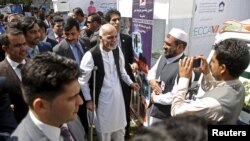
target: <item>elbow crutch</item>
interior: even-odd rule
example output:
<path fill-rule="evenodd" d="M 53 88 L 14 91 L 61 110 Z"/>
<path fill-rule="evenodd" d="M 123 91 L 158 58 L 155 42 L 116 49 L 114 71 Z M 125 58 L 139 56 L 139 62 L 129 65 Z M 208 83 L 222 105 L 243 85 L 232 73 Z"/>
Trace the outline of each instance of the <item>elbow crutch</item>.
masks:
<path fill-rule="evenodd" d="M 90 127 L 90 136 L 89 134 L 90 138 L 90 141 L 93 141 L 93 135 L 94 121 L 96 117 L 96 111 L 94 107 L 94 109 L 91 113 L 91 111 L 88 111 L 88 115 L 93 114 L 90 116 L 88 116 L 88 119 Z M 93 102 L 95 107 L 95 102 L 96 88 L 96 70 L 99 68 L 96 66 L 94 66 L 93 71 Z"/>

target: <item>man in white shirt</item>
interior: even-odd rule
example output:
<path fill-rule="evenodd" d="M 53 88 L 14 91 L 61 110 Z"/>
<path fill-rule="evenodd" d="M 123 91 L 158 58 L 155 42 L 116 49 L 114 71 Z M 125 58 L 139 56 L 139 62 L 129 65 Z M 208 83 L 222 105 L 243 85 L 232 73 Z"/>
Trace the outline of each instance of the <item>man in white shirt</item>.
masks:
<path fill-rule="evenodd" d="M 211 122 L 215 122 L 218 124 L 236 124 L 239 115 L 242 109 L 244 102 L 245 94 L 245 90 L 243 85 L 239 79 L 239 77 L 249 65 L 250 57 L 247 43 L 236 39 L 227 39 L 215 45 L 214 49 L 215 52 L 209 65 L 206 60 L 203 56 L 192 57 L 188 58 L 186 57 L 179 62 L 179 75 L 180 77 L 179 82 L 175 89 L 176 91 L 173 98 L 171 110 L 171 115 L 174 116 L 181 114 L 189 114 L 194 115 L 201 116 Z M 190 78 L 194 59 L 198 58 L 202 59 L 201 60 L 201 67 L 197 68 L 199 70 L 204 74 L 204 80 L 202 84 L 203 88 L 206 92 L 203 97 L 190 102 L 185 101 L 185 97 L 188 87 L 188 82 Z"/>
<path fill-rule="evenodd" d="M 125 83 L 133 88 L 133 89 L 138 90 L 140 86 L 136 83 L 133 83 L 129 76 L 127 74 L 124 67 L 124 59 L 123 54 L 117 46 L 117 31 L 115 27 L 109 24 L 105 24 L 100 28 L 99 33 L 100 43 L 99 45 L 89 50 L 91 51 L 86 52 L 81 62 L 80 67 L 84 74 L 79 78 L 79 80 L 84 97 L 87 102 L 87 108 L 92 111 L 96 108 L 96 114 L 95 125 L 97 132 L 98 137 L 100 141 L 111 141 L 111 139 L 117 141 L 123 141 L 124 139 L 126 122 L 126 118 L 124 98 L 127 95 L 122 92 L 122 87 L 123 83 Z M 96 90 L 95 101 L 93 101 L 92 88 L 92 83 L 90 83 L 93 79 L 92 72 L 95 66 L 99 67 L 96 72 Z"/>
<path fill-rule="evenodd" d="M 27 63 L 24 67 L 22 73 L 23 78 L 21 87 L 23 92 L 23 96 L 26 103 L 29 107 L 29 112 L 26 116 L 18 126 L 11 136 L 9 140 L 16 141 L 35 141 L 40 140 L 63 141 L 86 141 L 85 133 L 84 129 L 79 120 L 77 116 L 79 105 L 83 105 L 83 101 L 80 96 L 80 86 L 78 80 L 80 73 L 79 67 L 75 61 L 66 58 L 55 54 L 55 53 L 48 52 L 36 56 Z"/>
<path fill-rule="evenodd" d="M 160 57 L 157 61 L 155 65 L 149 70 L 147 80 L 148 78 L 150 86 L 153 91 L 151 95 L 151 101 L 152 105 L 150 115 L 150 124 L 161 120 L 162 119 L 171 117 L 170 110 L 171 108 L 171 104 L 173 96 L 173 87 L 177 80 L 178 66 L 178 61 L 185 56 L 184 53 L 185 48 L 187 44 L 188 37 L 187 33 L 180 29 L 176 28 L 172 28 L 166 37 L 165 36 L 163 48 L 165 50 L 165 54 L 161 56 Z"/>

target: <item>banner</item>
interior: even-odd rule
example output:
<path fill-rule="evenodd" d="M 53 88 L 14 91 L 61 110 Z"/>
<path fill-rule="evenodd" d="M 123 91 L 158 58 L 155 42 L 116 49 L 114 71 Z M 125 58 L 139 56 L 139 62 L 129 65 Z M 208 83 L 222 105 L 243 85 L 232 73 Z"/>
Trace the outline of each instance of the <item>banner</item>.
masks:
<path fill-rule="evenodd" d="M 193 23 L 190 34 L 191 37 L 190 42 L 191 42 L 189 50 L 189 55 L 195 55 L 202 54 L 206 56 L 206 58 L 209 54 L 212 48 L 212 46 L 215 40 L 215 36 L 222 26 L 225 21 L 230 20 L 235 20 L 240 21 L 246 19 L 250 17 L 249 8 L 250 1 L 248 0 L 242 0 L 238 1 L 232 0 L 196 0 Z"/>
<path fill-rule="evenodd" d="M 146 114 L 147 105 L 147 101 L 149 101 L 150 97 L 150 95 L 148 83 L 146 77 L 148 71 L 151 65 L 151 61 L 152 41 L 152 32 L 153 24 L 154 4 L 154 0 L 135 0 L 133 1 L 132 14 L 132 36 L 133 50 L 135 55 L 135 59 L 137 60 L 139 67 L 139 69 L 138 78 L 141 84 L 141 88 L 140 93 L 142 96 L 139 97 L 140 102 L 138 107 L 141 108 L 137 111 L 139 115 L 143 121 L 144 125 L 147 121 Z"/>

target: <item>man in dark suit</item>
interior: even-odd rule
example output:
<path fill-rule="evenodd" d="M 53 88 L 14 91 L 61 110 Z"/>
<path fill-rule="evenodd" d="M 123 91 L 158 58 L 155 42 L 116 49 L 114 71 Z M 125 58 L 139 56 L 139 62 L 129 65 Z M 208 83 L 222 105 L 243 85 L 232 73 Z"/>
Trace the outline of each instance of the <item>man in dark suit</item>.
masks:
<path fill-rule="evenodd" d="M 6 77 L 0 76 L 0 141 L 4 141 L 5 139 L 9 137 L 10 134 L 14 131 L 17 126 L 17 121 L 16 123 L 15 117 L 13 111 L 10 106 L 10 102 L 9 97 L 7 93 L 2 92 L 2 88 L 3 88 L 6 82 Z"/>
<path fill-rule="evenodd" d="M 80 96 L 80 86 L 78 80 L 79 75 L 80 77 L 80 70 L 76 62 L 72 60 L 65 57 L 60 56 L 50 52 L 47 52 L 36 56 L 27 63 L 24 67 L 22 73 L 23 77 L 21 87 L 23 92 L 23 96 L 25 101 L 29 107 L 29 112 L 22 122 L 18 126 L 11 136 L 9 140 L 18 141 L 35 141 L 39 140 L 50 141 L 58 141 L 62 140 L 66 141 L 84 141 L 86 140 L 84 128 L 82 126 L 78 118 L 77 113 L 79 106 L 83 104 L 83 100 Z"/>
<path fill-rule="evenodd" d="M 129 36 L 125 34 L 120 33 L 120 22 L 121 16 L 120 12 L 114 9 L 111 9 L 106 13 L 105 18 L 106 22 L 113 25 L 117 30 L 118 34 L 118 45 L 121 49 L 123 53 L 125 61 L 125 68 L 132 81 L 135 82 L 135 79 L 130 65 L 137 62 L 134 61 L 134 60 L 132 44 L 132 38 Z M 123 91 L 126 95 L 126 97 L 124 97 L 125 101 L 126 115 L 127 123 L 125 137 L 127 140 L 129 137 L 130 118 L 130 109 L 131 91 L 131 87 L 127 86 L 129 85 L 124 85 L 123 90 Z"/>
<path fill-rule="evenodd" d="M 15 28 L 8 28 L 7 33 L 3 35 L 1 41 L 2 47 L 5 52 L 7 55 L 5 59 L 0 64 L 0 76 L 5 76 L 6 78 L 6 83 L 3 87 L 2 92 L 4 93 L 8 93 L 9 95 L 11 104 L 13 105 L 15 117 L 18 123 L 24 118 L 27 113 L 28 109 L 27 105 L 25 104 L 23 99 L 21 90 L 20 85 L 22 79 L 21 74 L 21 68 L 20 66 L 26 63 L 25 57 L 26 58 L 27 57 L 28 47 L 27 47 L 25 38 L 22 31 L 19 30 Z"/>
<path fill-rule="evenodd" d="M 51 25 L 52 23 L 52 28 L 53 30 L 48 33 L 48 37 L 52 39 L 57 41 L 58 43 L 61 42 L 64 37 L 63 36 L 63 29 L 64 21 L 62 17 L 60 16 L 56 16 L 52 18 L 54 19 L 52 21 Z"/>
<path fill-rule="evenodd" d="M 79 38 L 80 31 L 78 22 L 74 19 L 72 18 L 68 18 L 65 23 L 64 28 L 63 30 L 65 39 L 64 39 L 57 45 L 53 48 L 53 52 L 54 52 L 60 55 L 74 60 L 80 65 L 81 60 L 84 53 L 90 48 L 90 44 L 88 39 Z M 78 114 L 84 127 L 86 132 L 88 132 L 87 112 L 86 108 L 86 104 L 85 104 L 81 106 L 79 111 Z M 81 94 L 82 98 L 84 97 Z"/>
<path fill-rule="evenodd" d="M 49 43 L 51 44 L 52 48 L 58 44 L 59 43 L 55 40 L 50 38 L 46 35 L 47 28 L 48 28 L 44 21 L 40 20 L 37 21 L 37 22 L 40 28 L 40 33 L 41 37 L 40 35 L 40 41 L 44 42 Z"/>
<path fill-rule="evenodd" d="M 20 25 L 21 25 L 20 28 L 23 32 L 25 36 L 26 41 L 29 48 L 28 51 L 28 57 L 31 58 L 38 54 L 42 53 L 43 52 L 52 51 L 52 47 L 49 43 L 45 43 L 40 41 L 40 28 L 36 21 L 34 17 L 25 17 L 21 20 Z"/>

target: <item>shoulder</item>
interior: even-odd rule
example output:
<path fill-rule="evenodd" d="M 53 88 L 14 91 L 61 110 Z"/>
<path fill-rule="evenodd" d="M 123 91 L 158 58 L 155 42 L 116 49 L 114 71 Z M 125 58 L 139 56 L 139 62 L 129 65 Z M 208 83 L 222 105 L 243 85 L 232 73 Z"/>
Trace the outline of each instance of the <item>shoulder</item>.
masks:
<path fill-rule="evenodd" d="M 126 34 L 120 33 L 121 40 L 122 39 L 132 40 L 131 36 L 130 36 Z"/>

